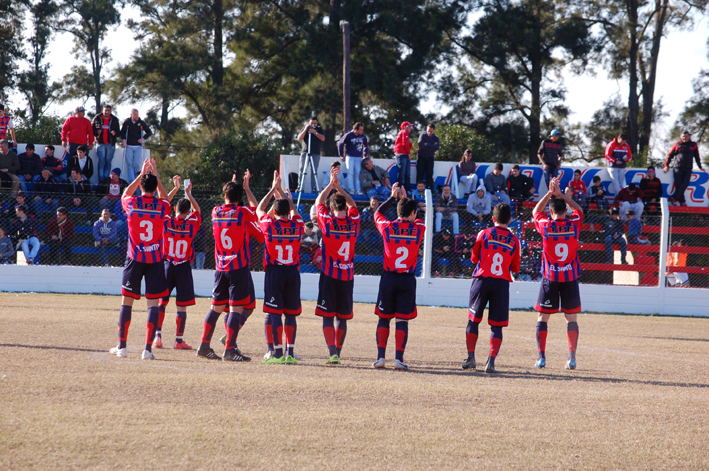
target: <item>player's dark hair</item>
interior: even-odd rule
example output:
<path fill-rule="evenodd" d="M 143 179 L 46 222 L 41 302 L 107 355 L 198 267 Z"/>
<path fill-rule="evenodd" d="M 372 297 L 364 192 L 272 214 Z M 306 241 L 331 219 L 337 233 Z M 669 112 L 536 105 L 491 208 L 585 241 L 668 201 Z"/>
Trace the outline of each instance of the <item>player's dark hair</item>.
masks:
<path fill-rule="evenodd" d="M 508 224 L 511 219 L 511 206 L 505 203 L 500 203 L 494 207 L 493 212 L 493 216 L 496 222 L 500 224 Z"/>
<path fill-rule="evenodd" d="M 286 198 L 279 198 L 274 201 L 273 207 L 276 215 L 280 217 L 287 217 L 290 212 L 290 201 Z"/>
<path fill-rule="evenodd" d="M 345 197 L 342 195 L 338 193 L 334 194 L 330 197 L 330 206 L 335 208 L 335 210 L 340 211 L 346 210 L 347 206 Z"/>
<path fill-rule="evenodd" d="M 416 213 L 418 206 L 415 200 L 408 198 L 403 198 L 398 201 L 397 207 L 397 213 L 399 218 L 405 218 L 409 217 L 412 213 Z"/>
<path fill-rule="evenodd" d="M 504 168 L 504 167 L 502 163 L 499 162 L 495 164 L 495 170 L 500 170 L 501 172 Z"/>
<path fill-rule="evenodd" d="M 152 174 L 146 174 L 141 177 L 140 184 L 141 190 L 145 193 L 152 193 L 156 191 L 158 185 L 158 181 L 156 176 Z"/>
<path fill-rule="evenodd" d="M 223 194 L 226 200 L 232 203 L 237 203 L 241 201 L 243 196 L 243 186 L 235 182 L 230 181 L 223 185 Z"/>
<path fill-rule="evenodd" d="M 176 208 L 178 213 L 182 214 L 186 214 L 190 211 L 191 207 L 191 204 L 189 200 L 185 198 L 181 198 L 177 203 Z"/>
<path fill-rule="evenodd" d="M 553 197 L 550 202 L 550 208 L 552 213 L 556 215 L 561 215 L 565 214 L 567 208 L 565 200 L 561 198 L 557 198 Z"/>
<path fill-rule="evenodd" d="M 595 182 L 600 182 L 601 180 L 600 176 L 597 175 L 593 177 L 592 181 Z"/>
<path fill-rule="evenodd" d="M 68 215 L 68 211 L 66 207 L 59 207 L 58 209 L 57 207 L 57 212 L 60 213 L 65 216 Z"/>
<path fill-rule="evenodd" d="M 33 143 L 27 143 L 26 145 L 26 149 L 30 149 L 35 150 L 35 147 Z"/>

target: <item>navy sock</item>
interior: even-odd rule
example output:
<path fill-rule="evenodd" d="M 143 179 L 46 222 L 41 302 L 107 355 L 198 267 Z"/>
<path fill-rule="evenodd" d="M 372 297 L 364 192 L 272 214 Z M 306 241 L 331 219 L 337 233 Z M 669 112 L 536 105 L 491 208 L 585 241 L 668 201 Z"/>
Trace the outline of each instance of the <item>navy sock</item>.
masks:
<path fill-rule="evenodd" d="M 148 313 L 147 324 L 146 337 L 145 350 L 150 351 L 152 350 L 152 343 L 155 336 L 155 330 L 156 330 L 159 318 L 159 308 L 156 306 L 148 308 Z"/>
<path fill-rule="evenodd" d="M 270 314 L 271 331 L 273 336 L 274 355 L 277 359 L 283 357 L 283 345 L 282 347 L 281 342 L 283 331 L 283 324 L 282 320 L 281 315 L 277 314 Z"/>
<path fill-rule="evenodd" d="M 119 317 L 118 328 L 119 326 L 119 348 L 126 348 L 127 335 L 131 321 L 132 313 L 132 306 L 122 305 L 120 310 Z"/>
<path fill-rule="evenodd" d="M 182 343 L 185 328 L 186 318 L 186 312 L 178 311 L 176 317 L 176 343 Z"/>
<path fill-rule="evenodd" d="M 330 317 L 323 317 L 323 331 L 326 342 L 329 352 L 330 356 L 338 354 L 337 349 L 335 338 L 334 318 Z"/>
<path fill-rule="evenodd" d="M 241 314 L 240 322 L 239 327 L 239 331 L 243 327 L 245 323 L 253 312 L 253 311 L 254 310 L 250 309 L 248 310 L 244 310 Z"/>
<path fill-rule="evenodd" d="M 236 312 L 230 312 L 227 316 L 226 325 L 227 325 L 226 330 L 227 338 L 225 344 L 227 350 L 233 350 L 235 347 L 237 334 L 239 328 L 240 314 Z"/>
<path fill-rule="evenodd" d="M 396 359 L 400 361 L 404 361 L 404 354 L 408 338 L 408 321 L 400 319 L 396 321 L 395 340 L 396 338 Z"/>
<path fill-rule="evenodd" d="M 378 359 L 386 358 L 385 356 L 388 339 L 390 332 L 390 319 L 386 319 L 380 318 L 377 327 L 376 335 L 378 354 Z"/>

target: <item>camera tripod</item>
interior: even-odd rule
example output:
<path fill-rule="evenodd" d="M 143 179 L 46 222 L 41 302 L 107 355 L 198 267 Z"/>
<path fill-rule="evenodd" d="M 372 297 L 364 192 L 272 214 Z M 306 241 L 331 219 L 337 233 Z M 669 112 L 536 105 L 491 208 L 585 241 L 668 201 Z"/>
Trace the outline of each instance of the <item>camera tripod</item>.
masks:
<path fill-rule="evenodd" d="M 308 165 L 312 168 L 312 174 L 311 178 L 313 178 L 318 194 L 320 191 L 320 187 L 318 181 L 317 174 L 317 170 L 315 167 L 311 150 L 311 143 L 312 133 L 308 133 L 308 148 L 303 167 L 301 172 L 299 176 L 299 181 L 297 189 L 298 194 L 297 205 L 300 205 L 301 196 L 305 179 L 305 175 L 307 174 Z"/>

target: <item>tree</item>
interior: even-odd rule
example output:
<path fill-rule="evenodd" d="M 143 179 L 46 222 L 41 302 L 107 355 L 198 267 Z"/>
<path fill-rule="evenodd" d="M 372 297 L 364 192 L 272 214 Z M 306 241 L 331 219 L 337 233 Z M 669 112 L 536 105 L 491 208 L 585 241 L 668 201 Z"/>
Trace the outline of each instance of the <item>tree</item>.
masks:
<path fill-rule="evenodd" d="M 518 2 L 507 0 L 493 0 L 483 8 L 482 15 L 469 31 L 462 30 L 452 38 L 460 52 L 454 63 L 458 72 L 445 77 L 441 86 L 444 98 L 452 108 L 450 119 L 474 125 L 466 116 L 477 115 L 478 126 L 498 122 L 503 119 L 521 115 L 527 123 L 529 136 L 527 150 L 530 163 L 538 163 L 537 152 L 541 139 L 541 125 L 545 115 L 551 112 L 562 115 L 569 114 L 562 109 L 565 91 L 562 84 L 553 80 L 553 75 L 559 73 L 566 65 L 573 65 L 580 72 L 586 65 L 590 54 L 598 48 L 586 24 L 567 3 L 548 0 L 529 0 Z"/>
<path fill-rule="evenodd" d="M 19 77 L 19 88 L 28 103 L 27 111 L 29 115 L 29 123 L 33 125 L 38 124 L 48 105 L 52 102 L 59 87 L 58 84 L 50 84 L 49 75 L 49 64 L 45 63 L 46 53 L 52 34 L 52 27 L 58 12 L 58 5 L 52 0 L 37 0 L 30 8 L 30 15 L 33 32 L 29 39 L 30 50 L 29 63 L 29 69 L 21 73 Z"/>
<path fill-rule="evenodd" d="M 684 130 L 689 130 L 694 138 L 697 142 L 706 146 L 709 141 L 707 133 L 709 130 L 709 70 L 702 69 L 698 77 L 693 80 L 693 95 L 686 104 L 675 125 L 675 135 Z M 703 152 L 704 160 L 707 161 L 707 152 Z"/>
<path fill-rule="evenodd" d="M 2 72 L 0 75 L 0 101 L 5 104 L 9 96 L 16 85 L 18 80 L 18 62 L 25 57 L 23 46 L 23 37 L 21 33 L 21 20 L 24 16 L 24 11 L 26 7 L 26 2 L 22 0 L 0 0 L 0 69 Z"/>
<path fill-rule="evenodd" d="M 84 90 L 78 87 L 70 86 L 65 89 L 64 97 L 83 97 L 89 94 L 94 98 L 96 115 L 101 113 L 103 88 L 105 84 L 102 73 L 105 63 L 110 60 L 111 52 L 102 45 L 109 28 L 120 23 L 120 8 L 124 4 L 119 0 L 63 0 L 60 7 L 66 18 L 59 23 L 59 30 L 67 32 L 73 35 L 75 39 L 74 53 L 76 58 L 90 65 L 91 69 L 88 76 L 92 79 L 91 88 Z M 87 73 L 85 68 L 73 68 L 73 75 L 71 74 L 64 79 L 65 84 L 75 85 L 81 77 L 77 77 L 77 72 L 83 74 Z M 81 85 L 87 84 L 85 80 L 80 80 Z"/>
<path fill-rule="evenodd" d="M 469 149 L 473 151 L 474 159 L 480 161 L 495 161 L 493 156 L 495 149 L 493 144 L 475 130 L 463 125 L 457 124 L 452 125 L 438 124 L 435 131 L 440 141 L 441 146 L 436 155 L 436 160 L 447 161 L 459 161 L 462 157 L 465 150 Z M 415 155 L 418 150 L 418 144 L 415 140 L 412 150 L 412 155 Z"/>

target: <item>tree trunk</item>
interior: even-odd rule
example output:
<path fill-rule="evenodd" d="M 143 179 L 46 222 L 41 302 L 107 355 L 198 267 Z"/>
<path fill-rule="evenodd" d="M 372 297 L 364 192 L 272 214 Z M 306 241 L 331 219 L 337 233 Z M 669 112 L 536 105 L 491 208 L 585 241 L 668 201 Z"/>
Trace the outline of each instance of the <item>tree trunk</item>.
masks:
<path fill-rule="evenodd" d="M 534 36 L 535 46 L 529 49 L 533 51 L 530 55 L 530 59 L 532 63 L 531 91 L 531 97 L 532 101 L 529 116 L 527 117 L 530 135 L 528 152 L 530 164 L 539 164 L 537 152 L 541 141 L 541 84 L 543 72 L 543 67 L 539 56 L 541 45 L 541 13 L 539 3 L 535 1 L 534 10 L 535 19 Z"/>
<path fill-rule="evenodd" d="M 628 143 L 633 154 L 637 154 L 639 135 L 638 127 L 639 113 L 638 80 L 637 76 L 638 44 L 637 31 L 638 23 L 638 0 L 628 0 L 627 4 L 630 35 L 629 62 L 629 86 L 628 109 L 628 123 L 626 132 L 628 136 Z"/>
<path fill-rule="evenodd" d="M 165 94 L 162 96 L 161 109 L 160 128 L 162 136 L 160 137 L 169 137 L 168 129 L 169 119 L 169 111 L 170 101 L 168 96 Z"/>
<path fill-rule="evenodd" d="M 329 28 L 339 32 L 340 13 L 339 15 L 340 5 L 340 0 L 330 0 L 329 21 Z"/>
<path fill-rule="evenodd" d="M 656 82 L 657 66 L 661 40 L 663 34 L 664 26 L 667 20 L 668 0 L 656 0 L 656 7 L 658 12 L 655 17 L 654 32 L 648 72 L 647 77 L 643 77 L 642 85 L 643 105 L 643 110 L 639 140 L 639 152 L 643 153 L 648 146 L 652 130 L 652 126 L 654 99 L 654 94 Z"/>
<path fill-rule="evenodd" d="M 213 41 L 214 55 L 212 71 L 212 79 L 214 84 L 221 87 L 223 83 L 224 72 L 223 67 L 223 19 L 224 15 L 223 8 L 223 0 L 213 0 L 212 8 L 214 19 L 214 34 Z"/>

